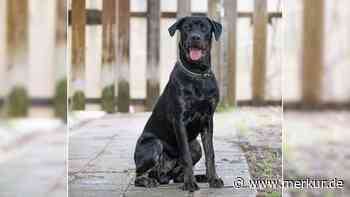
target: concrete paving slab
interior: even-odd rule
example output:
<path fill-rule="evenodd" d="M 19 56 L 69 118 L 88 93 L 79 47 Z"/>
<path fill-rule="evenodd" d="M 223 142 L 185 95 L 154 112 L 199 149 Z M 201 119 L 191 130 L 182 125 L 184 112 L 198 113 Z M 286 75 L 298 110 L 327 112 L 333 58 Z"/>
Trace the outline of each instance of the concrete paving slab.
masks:
<path fill-rule="evenodd" d="M 200 184 L 202 190 L 192 193 L 185 192 L 178 188 L 182 184 L 175 184 L 163 185 L 157 188 L 149 189 L 134 186 L 133 183 L 135 167 L 134 168 L 133 154 L 137 139 L 141 133 L 150 113 L 138 113 L 121 115 L 123 114 L 108 115 L 85 124 L 74 131 L 70 137 L 69 147 L 69 195 L 74 197 L 113 196 L 121 196 L 125 197 L 134 196 L 145 196 L 149 197 L 158 196 L 212 196 L 256 196 L 256 190 L 235 190 L 233 187 L 233 180 L 238 176 L 246 179 L 250 179 L 248 168 L 244 155 L 239 146 L 230 142 L 231 138 L 236 134 L 235 128 L 224 124 L 232 124 L 232 114 L 218 114 L 215 118 L 218 127 L 214 132 L 215 137 L 214 142 L 216 153 L 216 162 L 218 174 L 225 180 L 225 188 L 219 189 L 208 188 L 208 184 Z M 204 174 L 205 172 L 204 157 L 196 167 L 195 173 Z M 227 128 L 231 128 L 230 133 Z"/>
<path fill-rule="evenodd" d="M 24 196 L 31 197 L 41 197 L 50 196 L 54 197 L 65 196 L 67 195 L 66 184 L 67 179 L 66 160 L 66 131 L 62 126 L 62 129 L 58 129 L 50 132 L 39 132 L 40 134 L 25 145 L 25 147 L 21 147 L 22 151 L 18 152 L 9 159 L 0 163 L 0 176 L 1 174 L 0 183 L 0 196 L 9 197 L 20 197 Z"/>
<path fill-rule="evenodd" d="M 139 196 L 162 197 L 166 196 L 173 197 L 184 197 L 188 196 L 193 197 L 215 197 L 219 196 L 228 197 L 255 197 L 256 195 L 255 190 L 245 189 L 235 189 L 231 186 L 226 186 L 223 188 L 215 189 L 217 188 L 209 188 L 208 183 L 199 183 L 200 190 L 193 192 L 184 191 L 180 189 L 182 183 L 171 183 L 167 185 L 162 185 L 156 188 L 146 188 L 136 187 L 133 185 L 130 186 L 127 191 L 124 195 L 126 197 L 141 197 Z"/>
<path fill-rule="evenodd" d="M 69 196 L 108 196 L 112 194 L 115 196 L 121 196 L 126 190 L 133 176 L 127 173 L 112 172 L 106 171 L 108 172 L 90 172 L 82 173 L 71 175 L 71 177 L 75 177 L 69 180 Z"/>
<path fill-rule="evenodd" d="M 284 195 L 297 196 L 325 196 L 327 193 L 330 196 L 350 196 L 350 147 L 349 143 L 350 135 L 349 131 L 350 125 L 350 111 L 331 111 L 309 112 L 287 111 L 285 114 L 285 119 L 284 126 L 285 130 L 284 135 L 284 174 L 285 178 L 292 179 L 296 177 L 302 179 L 331 180 L 335 178 L 339 180 L 344 180 L 344 188 L 332 189 L 321 189 L 315 190 L 305 188 L 301 190 L 286 189 Z"/>

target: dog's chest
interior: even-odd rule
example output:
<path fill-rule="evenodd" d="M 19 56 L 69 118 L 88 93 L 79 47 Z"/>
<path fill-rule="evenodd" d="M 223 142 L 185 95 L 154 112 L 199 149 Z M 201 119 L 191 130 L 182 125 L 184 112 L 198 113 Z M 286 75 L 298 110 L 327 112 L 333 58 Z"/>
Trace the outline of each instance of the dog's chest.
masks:
<path fill-rule="evenodd" d="M 190 117 L 190 118 L 194 118 L 198 116 L 208 115 L 214 113 L 216 105 L 217 104 L 219 95 L 217 85 L 215 80 L 204 80 L 200 81 L 195 82 L 197 83 L 192 83 L 184 87 L 183 92 L 184 99 L 186 107 L 185 108 Z"/>

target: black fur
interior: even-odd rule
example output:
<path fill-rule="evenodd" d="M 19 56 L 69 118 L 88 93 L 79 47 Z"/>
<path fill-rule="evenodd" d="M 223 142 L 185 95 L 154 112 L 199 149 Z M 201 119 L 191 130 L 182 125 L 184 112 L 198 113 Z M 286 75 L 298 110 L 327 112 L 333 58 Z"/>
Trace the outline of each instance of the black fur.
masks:
<path fill-rule="evenodd" d="M 193 174 L 193 167 L 200 159 L 202 155 L 201 145 L 196 139 L 200 133 L 205 155 L 207 172 L 205 176 L 199 176 L 203 182 L 208 180 L 210 187 L 223 187 L 223 181 L 216 174 L 213 143 L 213 115 L 219 99 L 219 91 L 215 77 L 211 70 L 210 53 L 212 38 L 212 34 L 218 40 L 222 30 L 222 28 L 220 24 L 205 17 L 184 17 L 169 28 L 169 32 L 172 37 L 178 29 L 181 32 L 181 38 L 179 44 L 180 59 L 175 65 L 166 88 L 158 100 L 148 121 L 145 126 L 143 132 L 137 142 L 134 156 L 136 167 L 136 173 L 135 186 L 154 187 L 160 184 L 168 184 L 170 180 L 177 182 L 185 182 L 181 189 L 192 191 L 199 189 Z M 203 55 L 200 59 L 195 61 L 190 58 L 189 51 L 190 48 L 200 49 Z"/>

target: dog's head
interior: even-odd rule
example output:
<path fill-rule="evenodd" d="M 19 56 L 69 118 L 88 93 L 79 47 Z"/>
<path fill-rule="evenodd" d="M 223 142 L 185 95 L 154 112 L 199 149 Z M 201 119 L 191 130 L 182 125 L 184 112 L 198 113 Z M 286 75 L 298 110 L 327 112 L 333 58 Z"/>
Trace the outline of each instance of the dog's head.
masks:
<path fill-rule="evenodd" d="M 192 16 L 188 17 L 184 17 L 180 19 L 168 29 L 171 36 L 175 34 L 176 30 L 179 30 L 181 35 L 180 38 L 180 54 L 185 56 L 187 62 L 192 63 L 200 63 L 206 59 L 206 57 L 209 57 L 210 53 L 212 36 L 214 35 L 215 39 L 218 40 L 221 34 L 222 30 L 222 25 L 215 21 L 203 16 Z"/>

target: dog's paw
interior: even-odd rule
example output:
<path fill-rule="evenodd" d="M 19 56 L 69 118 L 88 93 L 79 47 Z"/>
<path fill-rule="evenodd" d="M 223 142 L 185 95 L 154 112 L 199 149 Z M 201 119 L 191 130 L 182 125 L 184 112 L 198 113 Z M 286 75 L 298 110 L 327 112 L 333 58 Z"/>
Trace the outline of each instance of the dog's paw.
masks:
<path fill-rule="evenodd" d="M 184 176 L 182 175 L 178 175 L 180 176 L 177 176 L 173 179 L 174 183 L 183 183 L 184 181 Z"/>
<path fill-rule="evenodd" d="M 190 182 L 185 182 L 181 188 L 183 190 L 193 192 L 199 190 L 199 187 L 195 181 L 188 181 Z"/>
<path fill-rule="evenodd" d="M 159 186 L 159 184 L 157 180 L 153 178 L 145 177 L 136 177 L 135 182 L 134 181 L 135 186 L 140 187 L 152 188 L 155 187 Z"/>
<path fill-rule="evenodd" d="M 209 182 L 210 189 L 211 188 L 222 188 L 224 185 L 224 183 L 222 179 L 218 177 L 217 178 L 211 179 Z"/>
<path fill-rule="evenodd" d="M 208 176 L 204 174 L 200 174 L 202 175 L 195 175 L 195 178 L 198 183 L 207 183 L 208 181 Z"/>
<path fill-rule="evenodd" d="M 170 177 L 166 176 L 162 176 L 159 178 L 159 182 L 161 185 L 168 184 L 169 184 L 170 180 Z"/>

